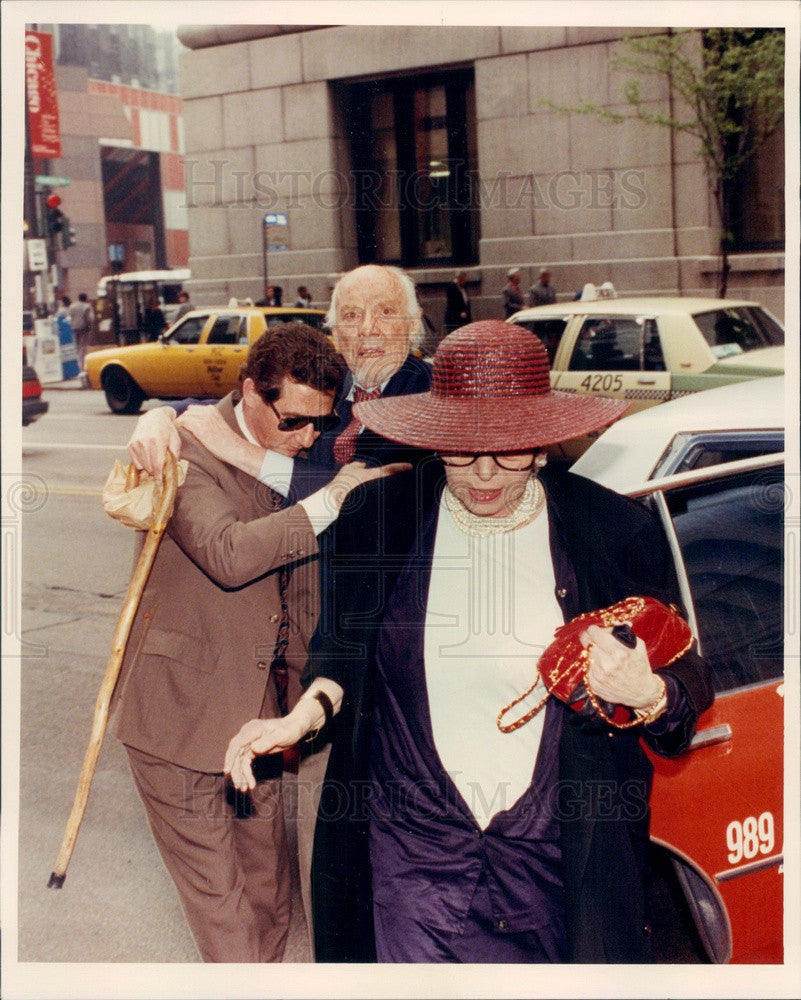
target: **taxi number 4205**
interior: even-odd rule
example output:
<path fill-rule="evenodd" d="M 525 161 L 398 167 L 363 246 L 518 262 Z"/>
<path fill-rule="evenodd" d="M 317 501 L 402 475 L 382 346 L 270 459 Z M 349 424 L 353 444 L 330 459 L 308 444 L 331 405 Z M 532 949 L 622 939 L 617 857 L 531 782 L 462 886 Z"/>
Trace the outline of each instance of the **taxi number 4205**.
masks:
<path fill-rule="evenodd" d="M 620 391 L 623 387 L 622 375 L 609 373 L 610 374 L 600 374 L 588 375 L 578 384 L 588 392 L 599 392 Z"/>
<path fill-rule="evenodd" d="M 770 854 L 775 844 L 774 818 L 771 812 L 764 812 L 757 817 L 751 815 L 742 821 L 732 821 L 728 826 L 726 832 L 726 840 L 729 851 L 728 856 L 728 861 L 733 864 L 745 859 L 752 859 L 759 854 L 764 855 Z"/>

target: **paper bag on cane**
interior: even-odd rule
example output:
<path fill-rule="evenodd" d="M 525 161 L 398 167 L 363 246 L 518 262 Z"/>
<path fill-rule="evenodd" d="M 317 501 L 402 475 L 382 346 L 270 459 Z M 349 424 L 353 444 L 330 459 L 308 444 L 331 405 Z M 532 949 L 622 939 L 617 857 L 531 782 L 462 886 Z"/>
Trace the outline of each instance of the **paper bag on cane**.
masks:
<path fill-rule="evenodd" d="M 161 488 L 150 474 L 144 470 L 138 470 L 132 465 L 127 466 L 116 460 L 102 491 L 102 505 L 106 513 L 129 527 L 141 530 L 148 530 L 152 524 L 154 513 L 158 506 L 161 493 Z M 181 486 L 185 480 L 188 466 L 187 460 L 179 460 L 176 485 Z"/>

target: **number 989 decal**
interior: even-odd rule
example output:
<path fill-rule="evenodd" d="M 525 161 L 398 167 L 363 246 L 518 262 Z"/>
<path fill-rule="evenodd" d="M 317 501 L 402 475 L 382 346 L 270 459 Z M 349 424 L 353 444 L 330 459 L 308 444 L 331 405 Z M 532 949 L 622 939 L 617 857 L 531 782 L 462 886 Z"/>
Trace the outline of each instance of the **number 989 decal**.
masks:
<path fill-rule="evenodd" d="M 758 854 L 767 855 L 773 850 L 775 842 L 774 818 L 771 812 L 764 812 L 758 817 L 750 816 L 741 822 L 736 820 L 729 823 L 726 832 L 726 842 L 729 850 L 728 861 L 733 864 L 755 858 Z"/>

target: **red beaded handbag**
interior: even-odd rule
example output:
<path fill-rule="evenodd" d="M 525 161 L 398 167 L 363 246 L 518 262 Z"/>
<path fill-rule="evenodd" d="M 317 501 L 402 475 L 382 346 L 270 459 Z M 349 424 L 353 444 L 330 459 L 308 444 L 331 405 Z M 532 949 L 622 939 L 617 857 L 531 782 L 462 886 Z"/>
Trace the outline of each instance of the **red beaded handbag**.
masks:
<path fill-rule="evenodd" d="M 609 724 L 619 729 L 648 723 L 650 712 L 641 718 L 630 718 L 631 711 L 623 706 L 612 706 L 611 715 L 592 690 L 588 681 L 588 651 L 581 644 L 579 636 L 590 625 L 609 627 L 628 625 L 636 637 L 644 641 L 652 669 L 656 670 L 669 665 L 685 653 L 692 646 L 693 638 L 690 627 L 674 606 L 669 607 L 651 597 L 630 597 L 604 609 L 582 614 L 556 630 L 554 639 L 541 655 L 534 684 L 499 713 L 497 723 L 502 732 L 511 732 L 521 727 L 538 713 L 552 694 L 577 711 L 589 711 L 589 706 Z M 541 677 L 549 693 L 522 717 L 507 725 L 502 722 L 504 716 L 534 690 Z"/>

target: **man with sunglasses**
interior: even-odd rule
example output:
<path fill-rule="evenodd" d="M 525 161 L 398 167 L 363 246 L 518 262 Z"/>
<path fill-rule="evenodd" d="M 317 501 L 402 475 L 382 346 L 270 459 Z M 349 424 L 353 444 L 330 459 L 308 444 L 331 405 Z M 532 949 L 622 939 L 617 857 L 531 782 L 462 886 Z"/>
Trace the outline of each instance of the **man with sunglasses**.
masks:
<path fill-rule="evenodd" d="M 111 729 L 126 747 L 135 783 L 143 800 L 156 844 L 173 879 L 200 954 L 205 961 L 244 962 L 281 961 L 287 936 L 290 911 L 290 879 L 281 791 L 281 761 L 267 765 L 249 796 L 235 796 L 221 771 L 229 735 L 252 717 L 275 718 L 291 709 L 300 694 L 299 674 L 307 658 L 308 640 L 318 618 L 317 534 L 333 521 L 350 487 L 395 470 L 346 466 L 325 490 L 293 506 L 282 495 L 218 459 L 186 429 L 181 428 L 181 454 L 189 466 L 135 618 L 111 710 Z M 219 401 L 215 410 L 234 435 L 292 460 L 338 419 L 332 405 L 343 379 L 341 362 L 323 334 L 297 322 L 271 328 L 251 349 L 239 391 Z"/>

